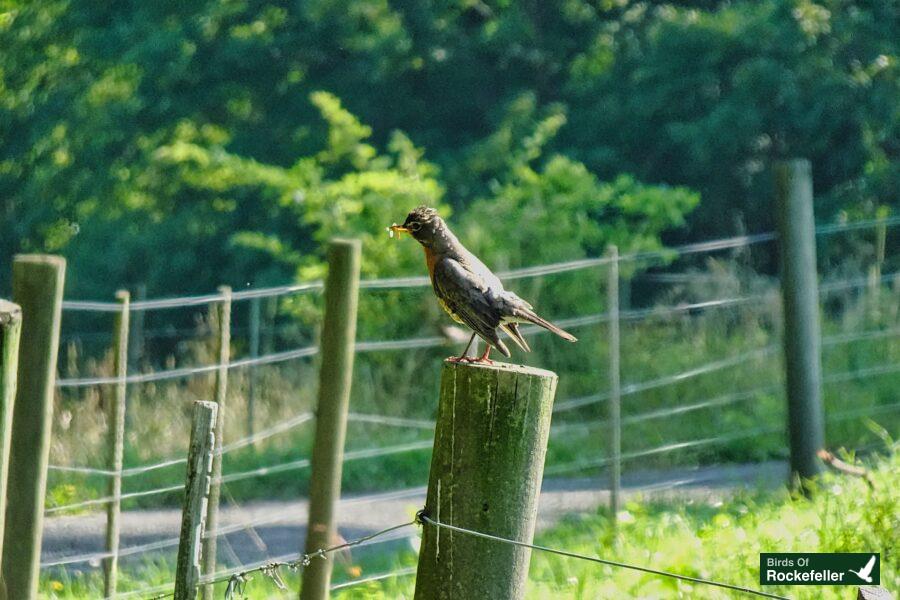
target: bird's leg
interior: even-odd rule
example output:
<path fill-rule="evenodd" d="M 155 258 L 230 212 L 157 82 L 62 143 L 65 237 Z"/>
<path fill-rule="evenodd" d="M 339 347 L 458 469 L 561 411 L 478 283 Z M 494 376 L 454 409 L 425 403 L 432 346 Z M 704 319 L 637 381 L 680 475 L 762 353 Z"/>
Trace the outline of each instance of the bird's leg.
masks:
<path fill-rule="evenodd" d="M 468 353 L 474 341 L 477 334 L 473 333 L 463 353 L 458 357 L 451 357 L 447 359 L 451 362 L 467 362 L 471 360 L 468 356 Z"/>
<path fill-rule="evenodd" d="M 489 354 L 492 348 L 491 344 L 486 344 L 486 348 L 483 354 L 477 359 L 473 362 L 492 365 L 494 363 L 489 358 Z"/>

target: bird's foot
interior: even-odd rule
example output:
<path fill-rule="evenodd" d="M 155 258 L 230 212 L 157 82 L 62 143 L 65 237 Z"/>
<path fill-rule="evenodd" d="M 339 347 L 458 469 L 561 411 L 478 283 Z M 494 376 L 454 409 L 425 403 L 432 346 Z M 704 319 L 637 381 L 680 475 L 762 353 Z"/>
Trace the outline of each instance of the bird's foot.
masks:
<path fill-rule="evenodd" d="M 476 359 L 470 359 L 470 363 L 474 364 L 493 365 L 494 361 L 488 358 L 484 357 L 480 357 Z"/>
<path fill-rule="evenodd" d="M 446 359 L 447 362 L 456 363 L 472 363 L 475 359 L 465 355 L 462 356 L 451 356 Z"/>

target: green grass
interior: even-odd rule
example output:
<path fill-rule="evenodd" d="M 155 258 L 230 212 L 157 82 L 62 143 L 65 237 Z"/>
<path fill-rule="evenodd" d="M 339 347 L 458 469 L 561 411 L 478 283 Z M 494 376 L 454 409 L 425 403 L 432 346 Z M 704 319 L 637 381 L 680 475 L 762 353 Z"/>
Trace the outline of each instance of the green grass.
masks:
<path fill-rule="evenodd" d="M 861 479 L 828 473 L 819 483 L 812 500 L 790 495 L 786 491 L 744 492 L 725 500 L 702 501 L 679 495 L 655 500 L 637 498 L 628 502 L 618 519 L 619 543 L 613 550 L 608 514 L 603 510 L 593 514 L 572 516 L 536 537 L 536 544 L 702 578 L 758 588 L 758 553 L 770 551 L 882 552 L 882 586 L 895 590 L 900 586 L 900 558 L 896 551 L 896 533 L 900 528 L 900 488 L 895 484 L 900 465 L 895 443 L 889 442 L 893 449 L 888 457 L 870 461 L 874 489 L 870 490 Z M 735 598 L 729 591 L 537 552 L 532 555 L 528 598 L 571 600 L 632 597 L 653 598 Z M 365 552 L 337 562 L 334 579 L 335 583 L 416 565 L 416 556 L 411 547 L 403 546 L 391 553 Z M 42 597 L 56 599 L 97 598 L 101 580 L 97 569 L 85 574 L 45 573 L 41 583 Z M 364 584 L 334 593 L 337 600 L 412 598 L 414 579 L 413 575 Z M 146 562 L 123 573 L 120 589 L 124 591 L 172 581 L 172 564 L 165 561 Z M 793 598 L 823 599 L 852 597 L 856 593 L 843 586 L 780 586 L 766 590 Z M 294 592 L 279 596 L 272 582 L 257 574 L 246 587 L 248 599 L 294 597 Z M 297 575 L 288 572 L 284 578 L 293 591 L 298 584 Z M 217 590 L 217 598 L 224 592 L 224 583 Z"/>

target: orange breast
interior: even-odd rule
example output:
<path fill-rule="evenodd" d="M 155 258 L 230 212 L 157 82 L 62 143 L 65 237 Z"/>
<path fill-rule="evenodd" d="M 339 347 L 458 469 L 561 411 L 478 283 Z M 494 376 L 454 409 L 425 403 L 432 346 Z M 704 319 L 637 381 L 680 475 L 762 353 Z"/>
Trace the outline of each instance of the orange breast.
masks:
<path fill-rule="evenodd" d="M 437 256 L 430 248 L 423 246 L 424 252 L 425 252 L 426 264 L 430 277 L 433 282 L 434 276 L 434 268 L 437 261 Z"/>

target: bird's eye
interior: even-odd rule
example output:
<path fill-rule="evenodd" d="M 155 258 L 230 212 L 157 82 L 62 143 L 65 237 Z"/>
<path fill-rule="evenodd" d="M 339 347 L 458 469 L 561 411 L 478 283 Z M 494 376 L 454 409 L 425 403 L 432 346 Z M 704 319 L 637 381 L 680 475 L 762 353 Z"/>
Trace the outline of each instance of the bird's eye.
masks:
<path fill-rule="evenodd" d="M 420 230 L 422 225 L 418 222 L 412 222 L 409 227 L 411 231 L 415 232 Z"/>

